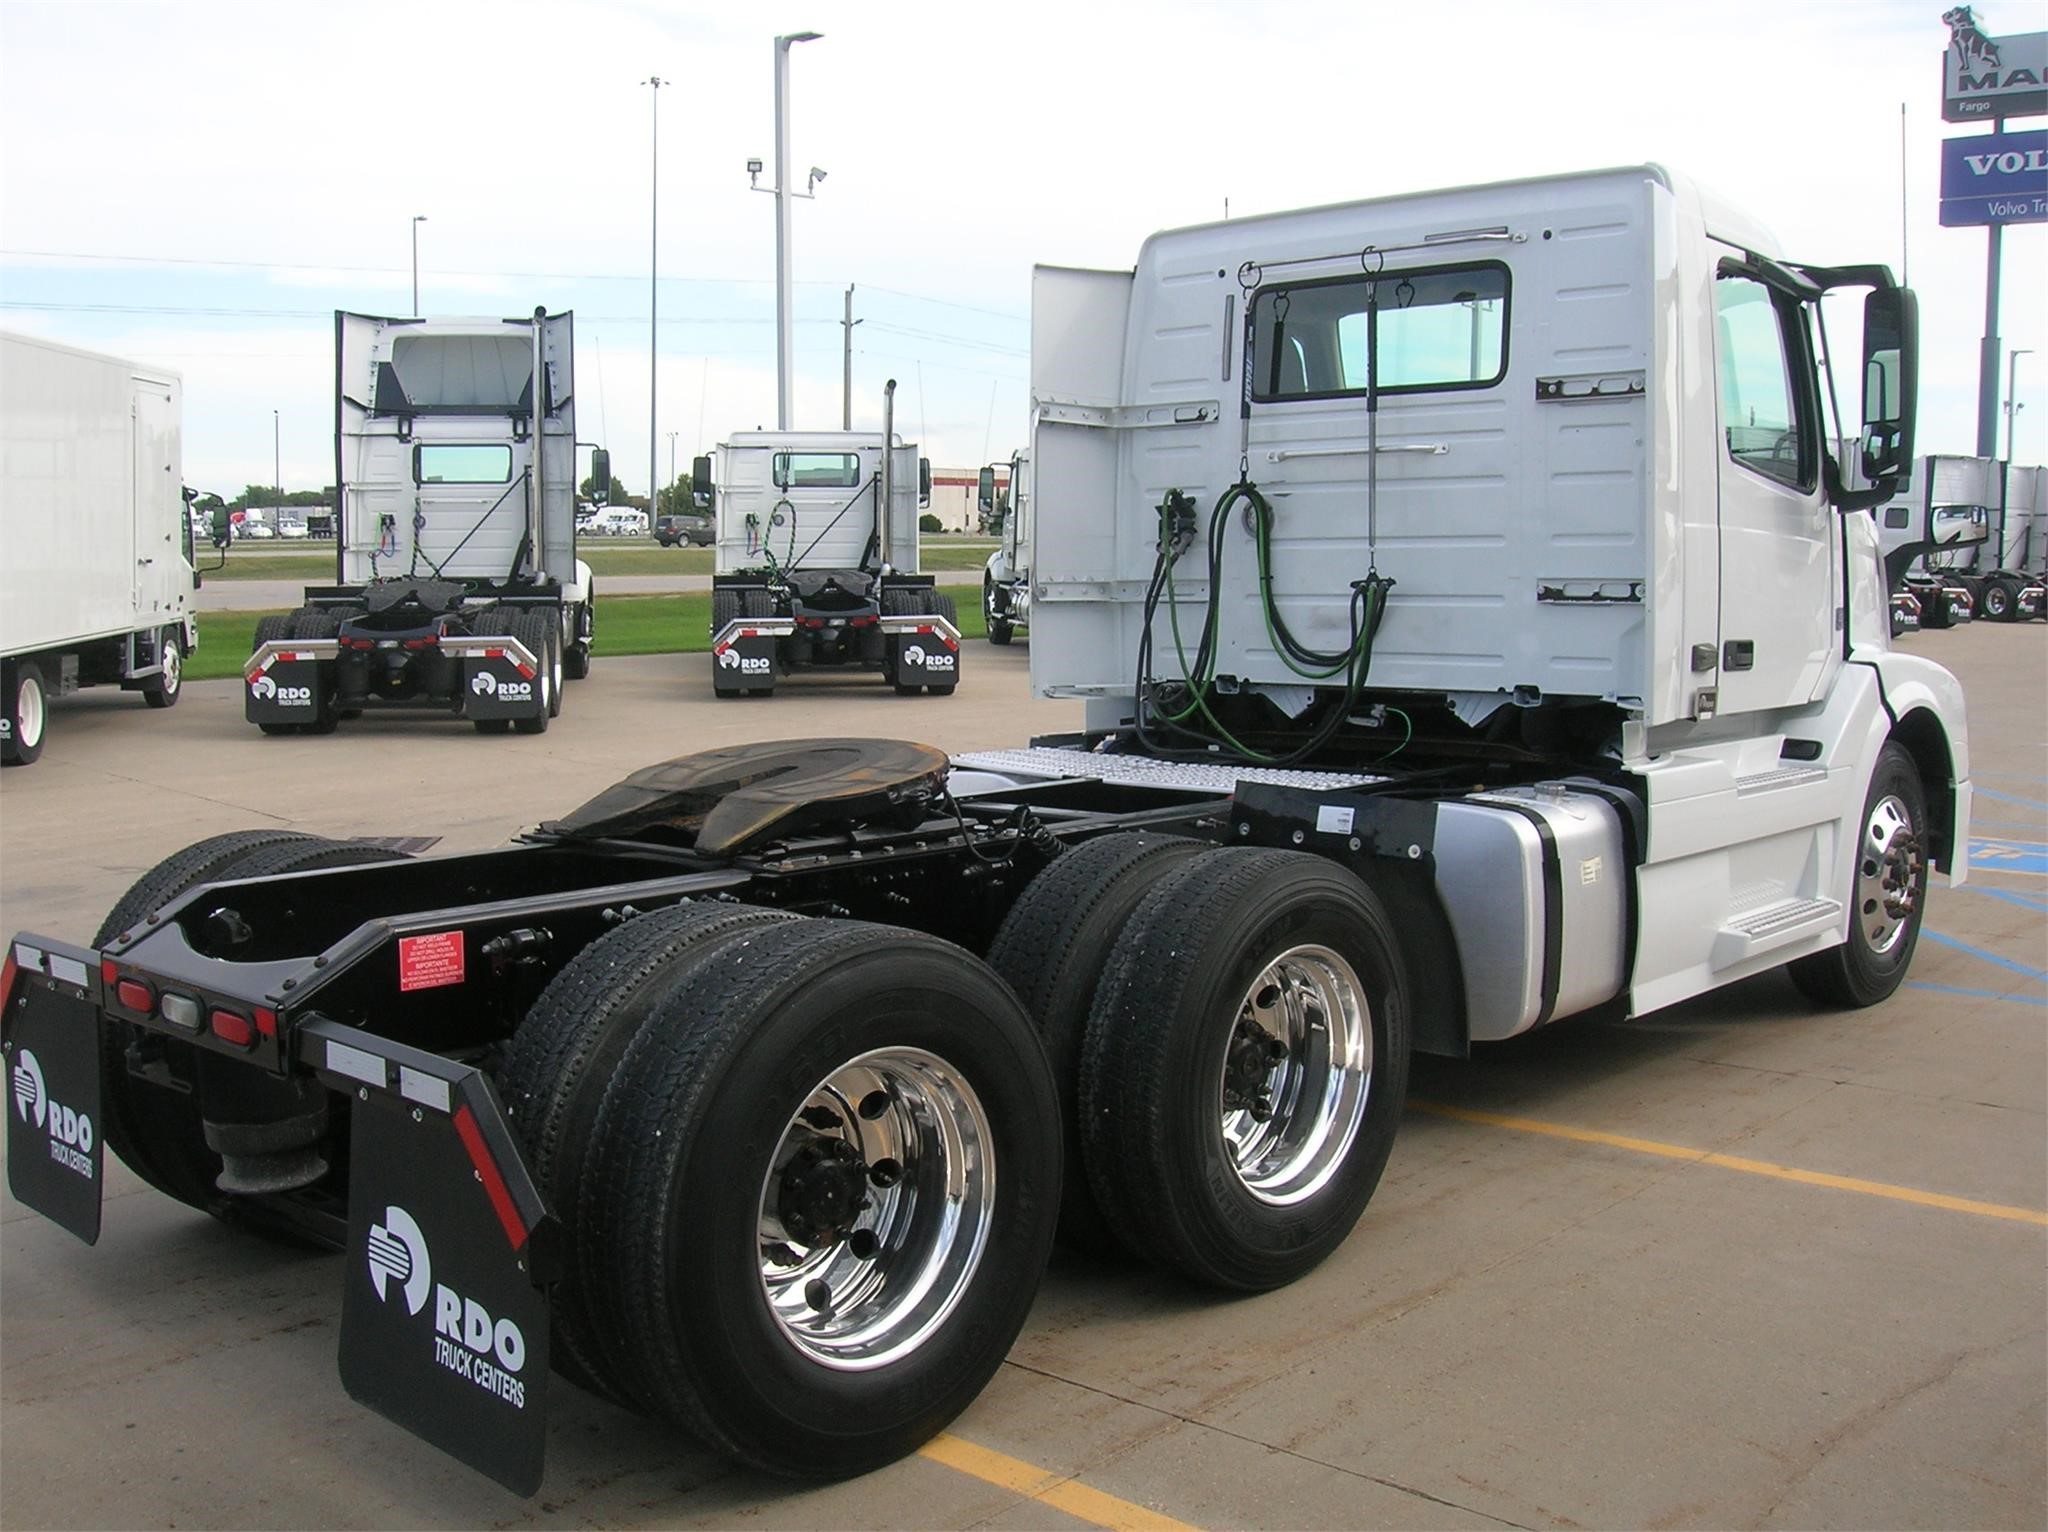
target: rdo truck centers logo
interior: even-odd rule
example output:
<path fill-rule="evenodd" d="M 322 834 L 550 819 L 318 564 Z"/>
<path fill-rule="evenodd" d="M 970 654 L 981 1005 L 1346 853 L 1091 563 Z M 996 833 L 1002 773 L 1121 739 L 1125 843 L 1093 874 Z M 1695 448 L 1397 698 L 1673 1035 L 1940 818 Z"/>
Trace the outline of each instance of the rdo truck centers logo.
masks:
<path fill-rule="evenodd" d="M 382 1223 L 372 1225 L 368 1233 L 366 1256 L 372 1286 L 380 1302 L 403 1301 L 409 1315 L 420 1315 L 432 1290 L 435 1363 L 521 1410 L 525 1406 L 525 1384 L 518 1376 L 526 1359 L 527 1345 L 520 1327 L 510 1319 L 494 1319 L 480 1302 L 461 1296 L 445 1284 L 433 1283 L 431 1254 L 422 1228 L 406 1210 L 395 1205 L 388 1206 Z"/>
<path fill-rule="evenodd" d="M 91 1153 L 94 1140 L 94 1125 L 88 1116 L 51 1099 L 40 1064 L 33 1051 L 22 1047 L 10 1076 L 15 1107 L 23 1121 L 47 1132 L 51 1160 L 88 1179 L 93 1175 Z"/>

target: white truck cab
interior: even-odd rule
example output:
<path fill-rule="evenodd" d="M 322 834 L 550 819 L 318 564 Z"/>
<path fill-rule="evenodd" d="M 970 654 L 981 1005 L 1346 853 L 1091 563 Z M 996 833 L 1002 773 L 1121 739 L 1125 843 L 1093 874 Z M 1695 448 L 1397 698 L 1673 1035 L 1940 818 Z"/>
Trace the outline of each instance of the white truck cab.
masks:
<path fill-rule="evenodd" d="M 1912 300 L 1883 269 L 1793 265 L 1759 226 L 1682 177 L 1653 165 L 1381 199 L 1175 230 L 1148 240 L 1133 271 L 1037 270 L 1033 306 L 1034 477 L 1042 501 L 1033 549 L 1033 679 L 1043 694 L 1087 698 L 1090 735 L 1158 756 L 1395 772 L 1408 762 L 1546 762 L 1554 784 L 1593 779 L 1625 789 L 1633 806 L 1560 873 L 1573 885 L 1616 884 L 1613 912 L 1573 929 L 1539 921 L 1512 959 L 1551 1002 L 1472 1006 L 1467 1040 L 1507 1035 L 1560 1013 L 1554 979 L 1587 953 L 1612 977 L 1584 993 L 1640 1013 L 1795 959 L 1849 966 L 1834 988 L 1871 999 L 1877 970 L 1898 982 L 1929 859 L 1964 879 L 1971 785 L 1960 687 L 1937 663 L 1891 650 L 1887 591 L 1870 511 L 1910 463 L 1917 325 Z M 1480 856 L 1461 872 L 1437 859 L 1450 922 L 1500 961 L 1486 930 L 1507 868 Z M 1863 400 L 1861 492 L 1826 452 L 1837 388 Z M 1866 287 L 1861 352 L 1818 322 L 1824 292 Z"/>

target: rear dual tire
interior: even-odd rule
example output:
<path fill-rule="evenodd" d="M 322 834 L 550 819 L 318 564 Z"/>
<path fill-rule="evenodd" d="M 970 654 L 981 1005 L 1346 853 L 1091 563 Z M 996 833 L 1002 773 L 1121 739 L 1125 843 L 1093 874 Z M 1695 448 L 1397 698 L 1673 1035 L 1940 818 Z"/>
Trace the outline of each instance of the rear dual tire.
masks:
<path fill-rule="evenodd" d="M 1167 838 L 1120 833 L 1063 854 L 1024 891 L 991 947 L 991 962 L 1016 988 L 1038 1023 L 1061 1088 L 1070 1161 L 1059 1226 L 1063 1242 L 1097 1254 L 1120 1246 L 1212 1287 L 1253 1292 L 1290 1283 L 1326 1257 L 1349 1233 L 1377 1185 L 1398 1127 L 1410 1052 L 1406 979 L 1387 915 L 1369 888 L 1344 868 L 1305 853 L 1197 846 Z"/>
<path fill-rule="evenodd" d="M 832 1478 L 865 1471 L 913 1451 L 976 1397 L 1020 1330 L 1051 1243 L 1059 1173 L 1057 1099 L 1042 1052 L 1012 995 L 979 961 L 932 937 L 886 927 L 728 911 L 612 936 L 622 998 L 599 1046 L 544 1048 L 559 1064 L 524 1066 L 542 1098 L 566 1102 L 573 1118 L 556 1116 L 563 1146 L 596 1101 L 573 1190 L 561 1151 L 548 1160 L 557 1207 L 574 1204 L 570 1283 L 601 1354 L 572 1353 L 608 1387 L 746 1463 L 788 1475 Z"/>

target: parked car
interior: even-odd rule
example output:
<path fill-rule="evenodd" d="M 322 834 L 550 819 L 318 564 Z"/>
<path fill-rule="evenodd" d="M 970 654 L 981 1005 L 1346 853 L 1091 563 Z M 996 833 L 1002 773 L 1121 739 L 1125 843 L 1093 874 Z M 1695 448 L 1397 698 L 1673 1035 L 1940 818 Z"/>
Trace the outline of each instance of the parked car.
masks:
<path fill-rule="evenodd" d="M 303 523 L 283 523 L 277 529 L 277 536 L 284 540 L 306 540 L 309 536 L 308 527 Z"/>
<path fill-rule="evenodd" d="M 711 515 L 699 513 L 665 514 L 656 518 L 653 533 L 658 543 L 664 547 L 685 545 L 710 546 L 715 539 Z"/>

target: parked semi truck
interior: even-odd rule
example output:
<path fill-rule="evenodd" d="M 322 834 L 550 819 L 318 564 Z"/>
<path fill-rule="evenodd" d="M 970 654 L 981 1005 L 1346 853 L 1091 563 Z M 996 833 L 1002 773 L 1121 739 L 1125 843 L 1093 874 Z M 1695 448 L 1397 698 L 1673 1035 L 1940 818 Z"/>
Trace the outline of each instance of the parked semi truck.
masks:
<path fill-rule="evenodd" d="M 354 1396 L 518 1490 L 541 1482 L 548 1369 L 779 1473 L 850 1474 L 910 1451 L 974 1398 L 1017 1335 L 1053 1239 L 1141 1258 L 1228 1293 L 1274 1290 L 1315 1267 L 1353 1231 L 1398 1130 L 1412 1051 L 1454 1055 L 1577 1015 L 1636 1016 L 1781 966 L 1820 1005 L 1880 1004 L 1908 972 L 1936 865 L 1963 881 L 1972 797 L 1962 694 L 1945 669 L 1891 648 L 1873 509 L 1911 460 L 1916 310 L 1882 266 L 1819 268 L 1782 258 L 1759 225 L 1654 166 L 1368 201 L 1159 234 L 1128 271 L 1038 270 L 1033 303 L 1034 472 L 1042 494 L 1031 671 L 1039 691 L 1087 700 L 1082 734 L 958 758 L 909 742 L 827 739 L 732 747 L 647 767 L 506 849 L 417 859 L 265 829 L 201 842 L 142 877 L 88 943 L 18 935 L 0 985 L 13 1090 L 8 1166 L 17 1197 L 89 1241 L 98 1232 L 104 1145 L 160 1189 L 223 1218 L 325 1238 L 344 1249 L 341 1375 Z M 1863 397 L 1858 491 L 1826 448 L 1819 300 L 1864 287 L 1862 337 L 1836 339 Z"/>
<path fill-rule="evenodd" d="M 717 697 L 769 696 L 781 676 L 812 667 L 874 669 L 901 694 L 949 695 L 958 685 L 961 660 L 956 608 L 919 569 L 919 511 L 930 499 L 930 463 L 896 437 L 893 419 L 894 379 L 885 384 L 883 432 L 740 432 L 692 464 L 698 502 L 715 513 L 716 545 L 711 622 L 713 687 Z"/>
<path fill-rule="evenodd" d="M 86 686 L 111 683 L 140 693 L 151 708 L 170 708 L 180 696 L 183 660 L 199 642 L 193 600 L 199 584 L 181 465 L 182 383 L 176 373 L 23 335 L 0 334 L 0 625 L 0 765 L 31 765 L 42 753 L 49 721 L 48 700 Z"/>
<path fill-rule="evenodd" d="M 999 546 L 984 565 L 983 602 L 986 635 L 992 644 L 1008 645 L 1019 627 L 1029 631 L 1031 592 L 1031 456 L 1028 449 L 1014 453 L 1008 465 L 1009 508 L 998 526 Z M 979 499 L 993 507 L 997 493 L 997 470 L 991 465 L 980 470 Z"/>
<path fill-rule="evenodd" d="M 1881 537 L 1896 607 L 1910 606 L 1914 617 L 1900 627 L 1946 628 L 1978 618 L 2009 622 L 2048 617 L 2047 547 L 2038 529 L 2041 470 L 1979 457 L 1931 454 L 1916 461 L 1897 498 L 1883 509 Z"/>
<path fill-rule="evenodd" d="M 574 499 L 576 455 L 572 316 L 536 309 L 529 319 L 398 319 L 336 313 L 337 583 L 307 588 L 301 608 L 260 622 L 244 672 L 246 717 L 268 734 L 325 733 L 371 706 L 419 709 L 469 718 L 479 733 L 542 733 L 562 706 L 563 681 L 588 674 L 594 628 L 595 581 L 577 554 Z"/>

